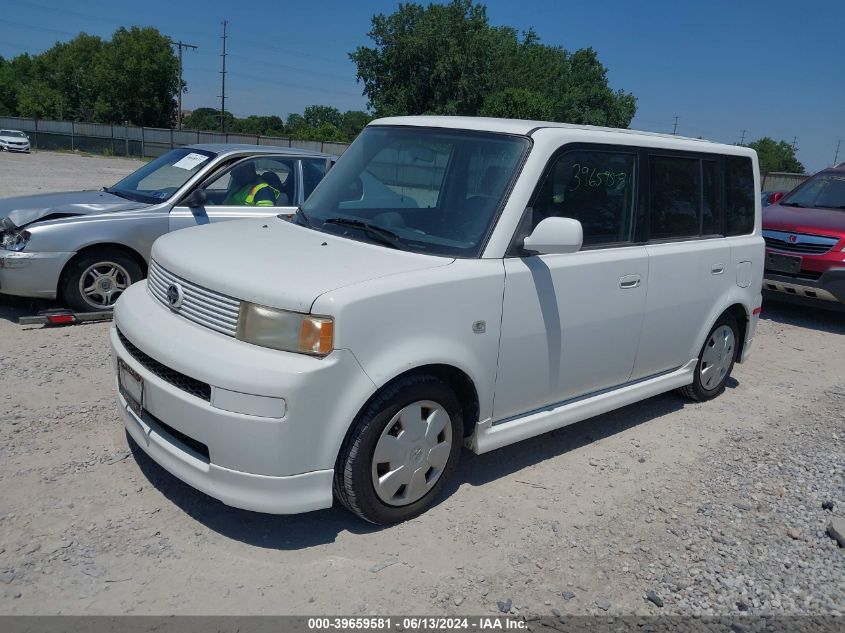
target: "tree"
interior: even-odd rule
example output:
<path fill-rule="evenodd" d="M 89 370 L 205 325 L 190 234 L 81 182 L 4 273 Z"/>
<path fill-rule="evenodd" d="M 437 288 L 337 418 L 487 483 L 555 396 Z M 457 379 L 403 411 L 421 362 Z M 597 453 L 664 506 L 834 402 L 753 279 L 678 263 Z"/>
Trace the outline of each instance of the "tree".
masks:
<path fill-rule="evenodd" d="M 633 95 L 609 88 L 606 69 L 599 61 L 596 52 L 589 48 L 570 53 L 561 47 L 544 45 L 532 29 L 520 35 L 513 27 L 490 27 L 484 5 L 472 4 L 471 0 L 452 0 L 448 5 L 403 3 L 392 15 L 374 15 L 370 35 L 374 47 L 359 47 L 349 56 L 357 65 L 357 76 L 376 115 L 438 114 L 485 115 L 518 118 L 539 118 L 576 123 L 627 127 L 636 112 L 636 100 Z"/>
<path fill-rule="evenodd" d="M 0 63 L 0 111 L 15 115 L 26 115 L 31 113 L 58 118 L 115 123 L 127 121 L 139 125 L 166 127 L 175 121 L 176 98 L 178 87 L 178 62 L 169 40 L 155 29 L 132 27 L 131 29 L 119 28 L 109 41 L 83 33 L 68 42 L 60 42 L 41 54 L 33 56 L 25 54 Z"/>
<path fill-rule="evenodd" d="M 36 81 L 24 85 L 18 93 L 18 111 L 21 116 L 42 119 L 58 119 L 61 106 L 61 95 L 58 91 L 42 81 Z"/>
<path fill-rule="evenodd" d="M 332 125 L 336 128 L 340 127 L 342 123 L 342 114 L 337 108 L 329 106 L 315 105 L 311 105 L 306 107 L 303 113 L 303 118 L 308 125 L 314 128 L 318 128 L 326 124 Z"/>
<path fill-rule="evenodd" d="M 178 61 L 168 38 L 151 27 L 125 29 L 121 27 L 114 34 L 110 42 L 106 43 L 96 59 L 94 69 L 99 91 L 94 107 L 94 120 L 104 122 L 128 121 L 136 125 L 159 127 L 170 127 L 176 120 L 176 95 L 179 88 Z"/>
<path fill-rule="evenodd" d="M 757 152 L 761 173 L 765 174 L 773 172 L 805 173 L 805 168 L 797 158 L 793 146 L 783 140 L 778 142 L 767 136 L 746 145 Z"/>
<path fill-rule="evenodd" d="M 361 111 L 349 110 L 344 113 L 342 119 L 340 128 L 347 141 L 352 141 L 373 118 L 368 113 Z"/>
<path fill-rule="evenodd" d="M 95 102 L 101 91 L 91 67 L 102 53 L 104 44 L 101 38 L 82 33 L 68 43 L 58 43 L 38 57 L 38 63 L 42 68 L 39 73 L 60 95 L 60 106 L 57 118 L 89 121 L 93 119 Z"/>
<path fill-rule="evenodd" d="M 543 94 L 523 88 L 507 88 L 489 96 L 485 100 L 480 112 L 483 116 L 537 120 L 552 120 L 555 115 L 554 103 Z"/>
<path fill-rule="evenodd" d="M 214 108 L 202 107 L 194 110 L 183 119 L 183 128 L 187 129 L 205 131 L 216 131 L 220 130 L 220 110 Z M 226 122 L 226 128 L 231 130 L 234 124 L 235 118 L 231 112 L 226 111 L 224 115 Z"/>

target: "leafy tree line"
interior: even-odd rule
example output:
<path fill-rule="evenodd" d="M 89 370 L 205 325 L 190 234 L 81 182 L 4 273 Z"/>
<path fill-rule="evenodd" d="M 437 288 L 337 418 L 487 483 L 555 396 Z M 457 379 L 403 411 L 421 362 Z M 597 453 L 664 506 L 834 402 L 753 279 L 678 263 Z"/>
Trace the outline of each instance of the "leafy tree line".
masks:
<path fill-rule="evenodd" d="M 374 46 L 361 46 L 351 53 L 370 111 L 342 111 L 327 105 L 311 105 L 301 115 L 236 117 L 225 112 L 226 128 L 229 132 L 334 141 L 351 141 L 374 116 L 433 114 L 484 116 L 547 120 L 627 128 L 636 111 L 636 97 L 608 85 L 607 71 L 591 47 L 570 52 L 561 47 L 542 44 L 533 29 L 519 34 L 515 28 L 490 26 L 485 6 L 468 0 L 451 0 L 446 4 L 401 4 L 392 15 L 373 15 L 370 36 Z M 0 57 L 0 114 L 36 117 L 167 127 L 176 124 L 176 99 L 179 89 L 178 60 L 168 39 L 152 27 L 119 28 L 109 41 L 83 33 L 67 43 L 58 43 L 40 55 L 21 55 L 8 61 Z M 220 114 L 216 108 L 198 108 L 182 121 L 187 129 L 220 130 Z"/>
<path fill-rule="evenodd" d="M 0 114 L 51 119 L 81 120 L 108 123 L 122 123 L 126 121 L 136 125 L 168 127 L 175 121 L 177 92 L 179 88 L 178 61 L 167 38 L 156 29 L 135 27 L 128 29 L 121 27 L 115 31 L 110 40 L 82 33 L 68 42 L 59 42 L 39 55 L 22 54 L 9 60 L 0 57 Z"/>
<path fill-rule="evenodd" d="M 797 158 L 792 145 L 785 141 L 776 141 L 769 137 L 764 137 L 756 141 L 746 144 L 757 152 L 761 174 L 774 172 L 805 173 L 805 167 Z"/>
<path fill-rule="evenodd" d="M 350 110 L 343 113 L 333 106 L 312 105 L 305 108 L 302 114 L 295 113 L 288 116 L 286 120 L 274 115 L 266 116 L 251 115 L 244 118 L 237 118 L 229 112 L 225 112 L 226 130 L 231 133 L 256 135 L 279 136 L 302 140 L 311 140 L 351 142 L 372 118 L 367 112 Z M 202 107 L 193 111 L 183 119 L 183 128 L 207 131 L 220 131 L 220 109 Z"/>
<path fill-rule="evenodd" d="M 542 44 L 533 29 L 520 34 L 514 28 L 490 26 L 484 5 L 465 0 L 452 0 L 447 4 L 400 4 L 397 11 L 388 16 L 374 15 L 369 35 L 375 46 L 358 48 L 349 56 L 357 64 L 357 74 L 376 116 L 419 114 L 461 115 L 535 119 L 626 128 L 636 113 L 636 99 L 632 94 L 609 88 L 606 70 L 591 47 L 569 52 L 561 47 Z"/>

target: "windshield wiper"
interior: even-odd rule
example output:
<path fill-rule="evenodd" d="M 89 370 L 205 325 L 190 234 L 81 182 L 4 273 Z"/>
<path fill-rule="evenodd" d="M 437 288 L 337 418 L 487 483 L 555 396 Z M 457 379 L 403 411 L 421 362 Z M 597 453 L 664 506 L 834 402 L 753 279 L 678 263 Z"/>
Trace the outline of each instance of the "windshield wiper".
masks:
<path fill-rule="evenodd" d="M 304 221 L 305 226 L 312 227 L 314 226 L 313 222 L 310 219 L 300 206 L 297 206 L 294 218 L 295 217 Z M 282 218 L 286 217 L 281 214 L 276 217 Z"/>
<path fill-rule="evenodd" d="M 112 189 L 107 187 L 103 187 L 102 191 L 109 193 L 128 200 L 135 201 L 135 199 L 117 189 Z"/>
<path fill-rule="evenodd" d="M 397 234 L 390 230 L 383 227 L 371 224 L 367 222 L 355 219 L 335 217 L 325 220 L 323 224 L 332 224 L 359 229 L 366 233 L 369 237 L 382 244 L 399 249 L 402 242 L 401 238 Z"/>
<path fill-rule="evenodd" d="M 795 202 L 789 202 L 785 203 L 781 203 L 781 206 L 787 206 L 799 208 L 806 208 L 805 205 Z"/>

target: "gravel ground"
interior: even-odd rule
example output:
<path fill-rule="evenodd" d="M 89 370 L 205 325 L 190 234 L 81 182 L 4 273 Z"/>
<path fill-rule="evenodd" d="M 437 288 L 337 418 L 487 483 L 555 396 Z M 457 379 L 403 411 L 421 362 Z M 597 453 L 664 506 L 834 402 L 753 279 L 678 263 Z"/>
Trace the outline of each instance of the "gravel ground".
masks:
<path fill-rule="evenodd" d="M 99 189 L 105 186 L 110 186 L 141 166 L 143 162 L 135 159 L 114 157 L 106 158 L 88 155 L 76 152 L 60 153 L 56 152 L 34 151 L 29 154 L 0 152 L 0 198 L 48 192 Z"/>
<path fill-rule="evenodd" d="M 34 308 L 25 302 L 0 299 L 0 614 L 319 614 L 332 613 L 495 614 L 509 611 L 527 617 L 575 614 L 801 614 L 828 615 L 845 613 L 845 552 L 828 533 L 829 524 L 845 520 L 845 323 L 843 315 L 766 303 L 750 362 L 737 366 L 726 393 L 714 401 L 694 405 L 670 393 L 480 457 L 465 451 L 454 483 L 433 510 L 409 523 L 382 529 L 365 524 L 339 508 L 286 518 L 231 509 L 179 482 L 128 444 L 117 414 L 105 323 L 49 329 L 18 327 L 13 319 Z M 26 178 L 47 188 L 53 173 L 66 175 L 56 188 L 109 184 L 138 163 L 46 153 L 0 158 L 0 193 L 23 192 Z M 31 166 L 16 172 L 6 164 Z"/>

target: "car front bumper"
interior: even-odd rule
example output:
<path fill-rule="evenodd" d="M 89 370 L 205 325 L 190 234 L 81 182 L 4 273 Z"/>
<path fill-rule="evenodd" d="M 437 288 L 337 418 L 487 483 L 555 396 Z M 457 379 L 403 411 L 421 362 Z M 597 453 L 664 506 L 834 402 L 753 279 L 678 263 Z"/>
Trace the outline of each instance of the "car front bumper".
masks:
<path fill-rule="evenodd" d="M 195 324 L 168 309 L 151 297 L 143 281 L 124 292 L 116 307 L 110 338 L 116 367 L 122 361 L 144 380 L 141 413 L 133 411 L 119 390 L 116 396 L 128 433 L 153 460 L 180 479 L 229 506 L 281 515 L 331 507 L 334 461 L 346 431 L 358 408 L 375 388 L 351 353 L 340 349 L 321 359 L 275 351 L 235 340 Z M 186 378 L 210 387 L 207 397 L 185 386 Z"/>
<path fill-rule="evenodd" d="M 74 252 L 15 252 L 0 249 L 0 293 L 19 296 L 51 299 L 56 297 L 58 282 L 62 271 L 67 262 L 74 256 Z"/>
<path fill-rule="evenodd" d="M 31 148 L 30 144 L 28 142 L 27 144 L 15 145 L 7 144 L 0 145 L 0 150 L 12 152 L 30 152 Z"/>
<path fill-rule="evenodd" d="M 845 267 L 829 269 L 816 279 L 799 276 L 785 275 L 767 270 L 764 273 L 763 290 L 773 296 L 783 296 L 797 300 L 802 299 L 813 301 L 819 301 L 845 305 Z"/>

